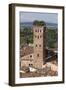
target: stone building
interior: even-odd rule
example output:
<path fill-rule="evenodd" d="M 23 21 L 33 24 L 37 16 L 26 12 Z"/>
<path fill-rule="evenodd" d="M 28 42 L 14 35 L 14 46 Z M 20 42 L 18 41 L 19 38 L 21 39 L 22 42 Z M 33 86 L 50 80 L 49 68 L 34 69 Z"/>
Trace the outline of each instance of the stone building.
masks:
<path fill-rule="evenodd" d="M 33 41 L 34 47 L 34 57 L 33 66 L 36 68 L 41 69 L 43 65 L 45 62 L 45 32 L 46 26 L 44 22 L 42 21 L 35 21 L 33 24 L 33 39 L 34 43 Z"/>
<path fill-rule="evenodd" d="M 24 67 L 28 67 L 32 65 L 33 65 L 34 55 L 33 57 L 34 52 L 33 47 L 28 45 L 23 45 L 25 46 L 21 47 L 20 52 L 20 67 L 22 70 L 22 67 L 26 66 Z"/>
<path fill-rule="evenodd" d="M 21 50 L 20 53 L 21 54 L 20 57 L 20 65 L 21 67 L 26 66 L 26 67 L 33 66 L 33 67 L 38 69 L 42 69 L 42 67 L 45 62 L 45 32 L 46 26 L 44 22 L 42 21 L 34 21 L 33 24 L 33 45 L 31 46 L 27 45 L 23 45 L 25 46 L 20 49 Z"/>

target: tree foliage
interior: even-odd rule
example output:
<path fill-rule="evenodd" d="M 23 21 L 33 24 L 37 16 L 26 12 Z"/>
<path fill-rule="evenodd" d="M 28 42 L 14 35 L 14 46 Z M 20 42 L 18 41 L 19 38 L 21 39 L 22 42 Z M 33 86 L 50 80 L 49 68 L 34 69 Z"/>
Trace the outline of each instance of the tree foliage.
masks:
<path fill-rule="evenodd" d="M 26 44 L 33 43 L 33 33 L 31 29 L 31 28 L 24 27 L 21 31 L 20 29 L 20 43 L 23 44 L 28 43 Z"/>
<path fill-rule="evenodd" d="M 54 30 L 48 29 L 46 31 L 46 46 L 50 47 L 51 48 L 55 48 L 55 44 L 57 44 L 58 37 L 57 30 L 58 29 Z M 56 46 L 56 48 L 57 48 L 57 47 Z"/>
<path fill-rule="evenodd" d="M 33 25 L 39 26 L 43 26 L 46 25 L 44 21 L 40 21 L 36 20 L 33 22 Z"/>

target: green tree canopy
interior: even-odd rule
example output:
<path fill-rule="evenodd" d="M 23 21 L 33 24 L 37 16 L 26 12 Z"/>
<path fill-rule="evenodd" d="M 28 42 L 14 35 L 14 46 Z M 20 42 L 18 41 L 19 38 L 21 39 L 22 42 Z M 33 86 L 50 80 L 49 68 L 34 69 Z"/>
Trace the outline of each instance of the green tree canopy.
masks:
<path fill-rule="evenodd" d="M 35 20 L 33 23 L 33 25 L 39 26 L 43 26 L 47 24 L 43 21 L 41 21 Z"/>

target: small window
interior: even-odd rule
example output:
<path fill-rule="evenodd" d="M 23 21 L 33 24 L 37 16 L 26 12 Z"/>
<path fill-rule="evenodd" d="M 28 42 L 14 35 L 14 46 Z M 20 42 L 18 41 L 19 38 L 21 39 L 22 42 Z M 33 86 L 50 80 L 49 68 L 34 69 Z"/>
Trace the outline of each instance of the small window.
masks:
<path fill-rule="evenodd" d="M 39 40 L 39 35 L 38 38 Z"/>
<path fill-rule="evenodd" d="M 30 64 L 29 65 L 30 67 Z"/>
<path fill-rule="evenodd" d="M 37 48 L 37 43 L 36 46 Z"/>
<path fill-rule="evenodd" d="M 29 66 L 33 66 L 33 64 L 29 64 Z"/>
<path fill-rule="evenodd" d="M 41 47 L 41 45 L 38 46 Z"/>
<path fill-rule="evenodd" d="M 32 57 L 32 55 L 29 56 Z"/>
<path fill-rule="evenodd" d="M 30 65 L 33 66 L 33 64 Z"/>
<path fill-rule="evenodd" d="M 37 54 L 37 57 L 39 57 L 39 54 Z"/>

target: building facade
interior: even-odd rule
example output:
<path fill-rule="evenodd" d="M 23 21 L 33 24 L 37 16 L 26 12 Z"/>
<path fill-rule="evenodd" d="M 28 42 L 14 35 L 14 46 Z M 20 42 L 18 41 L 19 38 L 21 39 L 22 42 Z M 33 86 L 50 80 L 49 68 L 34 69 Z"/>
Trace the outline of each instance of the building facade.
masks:
<path fill-rule="evenodd" d="M 33 47 L 28 45 L 23 45 L 25 46 L 20 49 L 21 50 L 20 53 L 20 67 L 22 70 L 22 67 L 28 67 L 32 65 L 33 65 L 34 55 L 33 57 L 34 52 L 33 51 Z"/>

